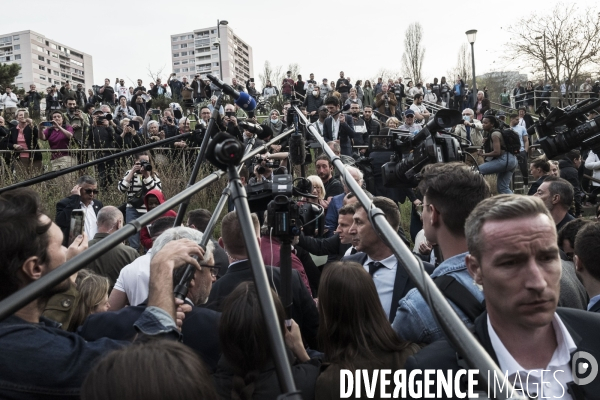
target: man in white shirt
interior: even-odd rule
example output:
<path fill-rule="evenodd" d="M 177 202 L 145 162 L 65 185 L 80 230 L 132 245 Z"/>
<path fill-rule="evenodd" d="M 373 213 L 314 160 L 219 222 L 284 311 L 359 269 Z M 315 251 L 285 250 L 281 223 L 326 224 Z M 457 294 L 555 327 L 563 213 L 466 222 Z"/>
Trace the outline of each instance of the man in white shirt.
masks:
<path fill-rule="evenodd" d="M 413 103 L 409 108 L 414 111 L 415 119 L 416 123 L 427 123 L 428 120 L 431 114 L 422 103 L 423 101 L 423 95 L 419 93 L 415 94 L 413 99 Z"/>
<path fill-rule="evenodd" d="M 557 308 L 560 290 L 561 266 L 556 230 L 552 216 L 542 202 L 534 197 L 510 194 L 491 197 L 478 204 L 464 224 L 469 253 L 466 257 L 466 265 L 476 284 L 482 286 L 485 294 L 487 310 L 475 320 L 474 335 L 507 376 L 498 376 L 495 385 L 492 373 L 490 387 L 482 387 L 484 371 L 480 373 L 478 390 L 502 391 L 507 397 L 506 390 L 499 387 L 506 378 L 519 389 L 518 393 L 529 397 L 574 399 L 595 397 L 600 389 L 600 379 L 594 379 L 599 367 L 593 364 L 600 355 L 597 333 L 600 328 L 600 315 L 569 308 Z M 461 358 L 445 339 L 434 343 L 406 361 L 407 376 L 414 368 L 462 371 Z"/>
<path fill-rule="evenodd" d="M 5 120 L 9 121 L 13 119 L 17 111 L 18 100 L 17 97 L 10 87 L 5 87 L 5 93 L 0 96 L 0 103 L 2 103 L 4 107 L 4 116 Z"/>
<path fill-rule="evenodd" d="M 125 82 L 123 78 L 119 79 L 117 77 L 115 84 L 114 90 L 118 100 L 121 96 L 122 96 L 126 97 L 128 104 L 131 99 L 131 94 L 128 87 L 125 84 Z"/>

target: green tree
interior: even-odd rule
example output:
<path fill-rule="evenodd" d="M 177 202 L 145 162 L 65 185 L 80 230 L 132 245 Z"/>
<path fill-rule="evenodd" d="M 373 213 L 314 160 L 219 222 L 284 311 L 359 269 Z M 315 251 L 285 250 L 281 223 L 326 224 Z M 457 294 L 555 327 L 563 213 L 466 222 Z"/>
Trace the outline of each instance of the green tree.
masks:
<path fill-rule="evenodd" d="M 18 76 L 21 66 L 15 63 L 11 64 L 4 64 L 0 63 L 0 87 L 5 88 L 3 87 L 12 86 L 16 77 Z"/>

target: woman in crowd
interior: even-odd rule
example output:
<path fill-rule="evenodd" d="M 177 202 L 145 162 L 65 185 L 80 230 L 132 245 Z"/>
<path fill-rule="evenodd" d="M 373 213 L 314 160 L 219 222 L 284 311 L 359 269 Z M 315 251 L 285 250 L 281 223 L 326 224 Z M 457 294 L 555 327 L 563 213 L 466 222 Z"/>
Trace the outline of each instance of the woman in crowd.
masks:
<path fill-rule="evenodd" d="M 123 148 L 134 148 L 144 145 L 143 141 L 141 137 L 135 129 L 134 125 L 129 123 L 133 121 L 128 118 L 123 118 L 120 123 L 120 127 L 122 131 L 121 136 L 123 139 Z"/>
<path fill-rule="evenodd" d="M 81 399 L 86 400 L 107 400 L 120 399 L 137 400 L 160 399 L 175 399 L 190 400 L 194 399 L 213 400 L 219 399 L 208 371 L 198 356 L 185 345 L 174 341 L 153 339 L 146 343 L 136 343 L 111 353 L 99 361 L 91 370 L 83 383 L 81 390 Z"/>
<path fill-rule="evenodd" d="M 267 82 L 265 88 L 263 88 L 263 90 L 262 94 L 265 99 L 265 100 L 269 100 L 269 98 L 278 95 L 276 87 L 272 86 L 271 80 L 267 80 Z"/>
<path fill-rule="evenodd" d="M 31 174 L 29 173 L 39 174 L 42 169 L 42 152 L 36 152 L 30 153 L 26 150 L 39 150 L 38 139 L 38 128 L 27 122 L 28 114 L 25 110 L 18 110 L 16 116 L 18 125 L 12 128 L 8 140 L 8 148 L 15 151 L 13 156 L 17 169 L 22 173 Z"/>
<path fill-rule="evenodd" d="M 259 303 L 254 282 L 243 282 L 225 300 L 219 326 L 219 337 L 223 353 L 213 377 L 219 394 L 222 399 L 261 399 L 270 400 L 276 398 L 282 393 L 276 372 L 264 318 Z M 298 325 L 292 320 L 290 329 L 286 329 L 284 309 L 277 295 L 273 292 L 273 298 L 277 315 L 277 323 L 287 345 L 293 375 L 297 389 L 302 392 L 302 398 L 306 400 L 315 398 L 314 390 L 320 364 L 317 360 L 310 359 L 303 345 Z"/>
<path fill-rule="evenodd" d="M 437 104 L 438 100 L 437 95 L 434 93 L 433 93 L 431 85 L 428 82 L 426 85 L 426 88 L 423 100 L 427 102 Z"/>
<path fill-rule="evenodd" d="M 38 131 L 39 139 L 43 141 L 48 141 L 51 150 L 56 150 L 61 149 L 68 150 L 70 141 L 73 136 L 73 128 L 64 121 L 63 114 L 59 111 L 55 111 L 51 113 L 52 123 L 52 127 L 44 129 L 41 123 Z M 77 164 L 76 158 L 69 155 L 68 151 L 63 152 L 51 152 L 51 164 L 52 170 L 58 170 L 70 167 Z"/>
<path fill-rule="evenodd" d="M 374 96 L 374 92 L 370 81 L 366 80 L 364 85 L 363 92 L 363 107 L 369 106 L 373 106 Z"/>
<path fill-rule="evenodd" d="M 110 307 L 108 300 L 108 295 L 110 284 L 108 278 L 98 275 L 88 269 L 84 269 L 78 272 L 75 284 L 79 294 L 72 317 L 69 323 L 68 331 L 75 332 L 79 326 L 83 324 L 84 320 L 91 314 L 108 311 Z"/>
<path fill-rule="evenodd" d="M 349 90 L 349 94 L 348 98 L 345 102 L 344 105 L 347 104 L 357 103 L 362 110 L 363 105 L 361 100 L 358 97 L 356 88 L 354 88 L 354 87 Z"/>
<path fill-rule="evenodd" d="M 325 189 L 323 184 L 321 178 L 316 175 L 311 175 L 306 178 L 312 183 L 312 195 L 317 196 L 316 198 L 306 197 L 299 203 L 308 219 L 304 219 L 305 224 L 303 228 L 304 234 L 308 236 L 321 237 L 324 232 L 324 226 L 325 216 L 329 203 L 325 198 Z"/>
<path fill-rule="evenodd" d="M 476 113 L 476 119 L 480 121 L 482 120 L 484 114 L 489 110 L 491 105 L 490 101 L 486 98 L 485 99 L 484 92 L 480 90 L 477 94 L 477 104 L 475 105 Z"/>
<path fill-rule="evenodd" d="M 283 123 L 280 118 L 280 114 L 278 110 L 274 109 L 272 109 L 270 115 L 270 119 L 266 120 L 262 124 L 268 126 L 272 129 L 273 133 L 273 137 L 277 136 L 278 135 L 282 132 L 284 128 Z"/>
<path fill-rule="evenodd" d="M 483 149 L 478 151 L 478 154 L 486 159 L 485 163 L 479 165 L 479 170 L 482 175 L 497 174 L 497 190 L 499 194 L 512 194 L 510 187 L 510 183 L 513 172 L 517 164 L 517 158 L 505 150 L 504 140 L 501 133 L 498 129 L 498 123 L 495 117 L 491 116 L 484 116 L 482 122 L 483 132 L 484 138 Z"/>
<path fill-rule="evenodd" d="M 362 85 L 362 80 L 357 80 L 355 84 L 355 86 L 357 93 L 357 97 L 364 105 L 364 100 L 363 102 L 364 97 L 364 93 Z"/>
<path fill-rule="evenodd" d="M 319 117 L 318 114 L 318 110 L 323 104 L 323 100 L 320 95 L 320 89 L 318 85 L 311 85 L 313 89 L 308 91 L 303 103 L 306 108 L 306 110 L 310 119 L 311 123 L 317 121 Z"/>
<path fill-rule="evenodd" d="M 381 305 L 374 282 L 368 272 L 358 263 L 341 261 L 330 264 L 323 272 L 320 283 L 318 308 L 319 312 L 319 341 L 325 356 L 316 387 L 317 399 L 339 399 L 340 391 L 340 369 L 367 370 L 370 376 L 375 369 L 386 369 L 397 370 L 403 368 L 407 358 L 420 350 L 419 346 L 402 340 L 394 332 Z M 375 393 L 380 393 L 378 387 Z"/>
<path fill-rule="evenodd" d="M 388 135 L 390 129 L 397 129 L 401 124 L 399 119 L 395 117 L 390 117 L 386 120 L 385 125 L 385 127 L 381 129 L 379 135 Z"/>

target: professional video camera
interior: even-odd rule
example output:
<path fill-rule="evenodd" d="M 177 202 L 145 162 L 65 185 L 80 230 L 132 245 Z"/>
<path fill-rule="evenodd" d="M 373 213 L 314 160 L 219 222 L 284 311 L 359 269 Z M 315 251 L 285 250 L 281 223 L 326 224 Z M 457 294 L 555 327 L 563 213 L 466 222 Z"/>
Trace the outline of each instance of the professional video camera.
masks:
<path fill-rule="evenodd" d="M 599 154 L 600 150 L 600 117 L 590 120 L 587 119 L 585 114 L 600 107 L 600 100 L 587 99 L 570 106 L 563 108 L 556 107 L 551 109 L 546 101 L 535 111 L 539 116 L 539 120 L 532 126 L 528 130 L 528 134 L 537 133 L 539 138 L 539 144 L 548 159 L 552 159 L 573 149 L 582 146 L 590 148 L 594 153 Z"/>
<path fill-rule="evenodd" d="M 382 166 L 382 174 L 384 186 L 393 187 L 403 183 L 415 184 L 418 179 L 418 174 L 426 164 L 441 162 L 464 161 L 464 157 L 459 141 L 452 136 L 439 131 L 457 125 L 463 120 L 460 111 L 447 109 L 438 111 L 432 120 L 421 130 L 416 135 L 399 133 L 395 136 L 385 137 L 378 136 L 369 138 L 372 142 L 383 139 L 388 139 L 388 143 L 384 146 L 395 152 L 390 161 Z M 413 152 L 403 159 L 401 155 Z"/>
<path fill-rule="evenodd" d="M 277 160 L 273 162 L 267 162 L 263 159 L 262 159 L 260 155 L 258 155 L 253 159 L 251 170 L 254 171 L 254 169 L 258 164 L 259 166 L 257 172 L 262 175 L 266 173 L 266 168 L 276 169 L 280 167 L 280 160 Z M 264 163 L 262 162 L 265 161 Z"/>

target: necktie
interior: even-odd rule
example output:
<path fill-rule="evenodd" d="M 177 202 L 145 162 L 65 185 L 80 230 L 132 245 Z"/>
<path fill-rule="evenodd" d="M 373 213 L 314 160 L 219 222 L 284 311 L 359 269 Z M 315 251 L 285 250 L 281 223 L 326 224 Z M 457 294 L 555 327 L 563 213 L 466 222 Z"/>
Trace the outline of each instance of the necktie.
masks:
<path fill-rule="evenodd" d="M 352 255 L 357 253 L 357 252 L 356 248 L 352 247 L 350 254 Z"/>
<path fill-rule="evenodd" d="M 369 268 L 369 274 L 373 277 L 376 271 L 385 266 L 382 263 L 374 261 L 373 261 L 368 264 Z"/>

